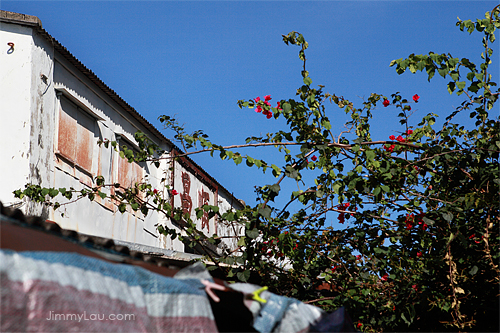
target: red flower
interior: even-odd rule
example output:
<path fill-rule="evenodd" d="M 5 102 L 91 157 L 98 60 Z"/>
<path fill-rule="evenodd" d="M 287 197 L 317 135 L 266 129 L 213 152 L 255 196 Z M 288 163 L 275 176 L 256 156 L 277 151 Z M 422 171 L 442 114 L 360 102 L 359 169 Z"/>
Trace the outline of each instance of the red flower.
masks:
<path fill-rule="evenodd" d="M 280 102 L 277 102 L 277 109 L 282 110 Z"/>
<path fill-rule="evenodd" d="M 427 224 L 422 222 L 418 222 L 419 225 L 422 225 L 422 229 L 425 231 L 427 229 L 428 225 Z"/>
<path fill-rule="evenodd" d="M 389 100 L 385 99 L 384 99 L 383 103 L 384 107 L 387 107 L 389 104 L 390 106 L 390 104 Z"/>
<path fill-rule="evenodd" d="M 393 311 L 397 310 L 396 309 L 395 304 L 393 307 Z"/>
<path fill-rule="evenodd" d="M 414 131 L 410 129 L 408 130 L 407 130 L 406 134 L 409 135 L 411 135 L 413 132 Z"/>
<path fill-rule="evenodd" d="M 472 239 L 476 237 L 475 234 L 473 234 L 468 238 L 471 239 Z M 480 240 L 474 240 L 475 243 L 478 244 L 480 243 Z M 481 236 L 481 240 L 483 237 L 484 236 Z"/>
<path fill-rule="evenodd" d="M 178 190 L 177 192 L 174 188 L 174 190 L 172 190 L 172 193 L 174 196 L 178 194 Z"/>
<path fill-rule="evenodd" d="M 394 141 L 396 137 L 394 136 L 396 135 L 392 135 L 388 137 L 390 138 L 389 139 Z"/>
<path fill-rule="evenodd" d="M 357 211 L 357 208 L 355 207 L 352 209 L 351 210 Z M 351 216 L 354 216 L 354 213 L 351 213 Z"/>
<path fill-rule="evenodd" d="M 339 223 L 343 224 L 345 221 L 344 213 L 340 213 L 338 217 Z"/>
<path fill-rule="evenodd" d="M 262 112 L 265 116 L 266 114 L 267 119 L 270 119 L 272 116 L 272 112 L 268 110 L 265 110 Z"/>
<path fill-rule="evenodd" d="M 258 103 L 260 101 L 260 97 L 256 97 L 258 98 L 255 98 L 255 103 Z"/>
<path fill-rule="evenodd" d="M 384 149 L 389 152 L 393 152 L 393 149 L 394 151 L 395 145 L 393 144 L 390 146 L 384 146 Z"/>
<path fill-rule="evenodd" d="M 263 103 L 270 107 L 271 105 L 267 100 Z"/>
<path fill-rule="evenodd" d="M 154 194 L 157 194 L 158 192 L 157 188 L 156 190 L 155 188 L 153 191 Z"/>
<path fill-rule="evenodd" d="M 360 260 L 361 259 L 361 255 L 357 255 L 356 258 L 356 260 Z"/>
<path fill-rule="evenodd" d="M 359 322 L 357 324 L 357 328 L 359 328 L 363 326 L 363 324 Z"/>
<path fill-rule="evenodd" d="M 420 252 L 417 252 L 417 257 L 420 257 L 418 258 L 422 257 L 422 252 L 418 251 Z"/>
<path fill-rule="evenodd" d="M 418 287 L 415 283 L 413 286 L 412 284 L 412 288 L 416 291 L 418 291 Z"/>
<path fill-rule="evenodd" d="M 272 99 L 270 95 L 265 95 L 267 96 L 264 96 L 265 101 L 268 101 Z"/>
<path fill-rule="evenodd" d="M 333 273 L 335 271 L 337 267 L 335 265 L 331 270 Z"/>
<path fill-rule="evenodd" d="M 406 225 L 406 229 L 409 230 L 413 227 L 414 219 L 414 215 L 412 214 L 407 214 L 406 217 L 405 221 Z"/>
<path fill-rule="evenodd" d="M 259 105 L 257 105 L 256 110 L 257 113 L 260 113 L 262 111 L 262 107 Z"/>
<path fill-rule="evenodd" d="M 416 94 L 413 96 L 413 100 L 416 102 L 418 102 L 418 101 L 420 97 Z"/>
<path fill-rule="evenodd" d="M 316 161 L 317 159 L 317 157 L 315 156 L 313 156 L 311 157 L 312 161 Z"/>
<path fill-rule="evenodd" d="M 389 276 L 388 273 L 386 273 L 382 276 L 381 280 L 383 281 L 387 281 Z"/>
<path fill-rule="evenodd" d="M 403 142 L 406 140 L 400 135 L 395 139 L 399 142 Z"/>

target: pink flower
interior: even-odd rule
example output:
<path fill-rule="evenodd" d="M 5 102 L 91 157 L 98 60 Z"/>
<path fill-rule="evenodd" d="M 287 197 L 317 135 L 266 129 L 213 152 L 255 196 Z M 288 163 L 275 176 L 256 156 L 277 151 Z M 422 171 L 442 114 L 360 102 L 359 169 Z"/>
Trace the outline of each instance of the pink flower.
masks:
<path fill-rule="evenodd" d="M 394 141 L 396 137 L 394 136 L 396 135 L 392 135 L 388 137 L 390 138 L 389 139 Z"/>
<path fill-rule="evenodd" d="M 265 95 L 267 96 L 264 96 L 265 101 L 268 101 L 272 99 L 270 95 Z"/>
<path fill-rule="evenodd" d="M 315 156 L 313 156 L 311 157 L 312 161 L 316 161 L 317 159 L 317 157 Z"/>
<path fill-rule="evenodd" d="M 384 99 L 383 103 L 384 107 L 387 107 L 389 104 L 390 106 L 390 104 L 389 100 L 385 99 Z"/>
<path fill-rule="evenodd" d="M 256 97 L 258 98 L 255 98 L 255 103 L 258 103 L 260 101 L 260 97 Z"/>
<path fill-rule="evenodd" d="M 409 128 L 406 132 L 407 135 L 411 135 L 413 132 L 414 131 L 410 129 Z"/>
<path fill-rule="evenodd" d="M 381 280 L 383 281 L 387 281 L 389 276 L 388 273 L 386 273 L 382 276 Z"/>
<path fill-rule="evenodd" d="M 418 102 L 418 101 L 420 97 L 416 94 L 413 96 L 413 101 Z"/>
<path fill-rule="evenodd" d="M 174 196 L 178 194 L 178 190 L 177 192 L 174 188 L 174 190 L 172 190 L 172 195 L 174 195 Z"/>

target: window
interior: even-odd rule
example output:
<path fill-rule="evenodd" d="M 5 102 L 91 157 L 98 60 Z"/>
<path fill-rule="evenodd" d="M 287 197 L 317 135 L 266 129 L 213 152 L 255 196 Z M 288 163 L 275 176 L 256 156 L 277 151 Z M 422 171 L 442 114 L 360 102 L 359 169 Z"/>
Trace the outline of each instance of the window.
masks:
<path fill-rule="evenodd" d="M 57 145 L 58 149 L 57 153 L 66 161 L 92 176 L 93 160 L 93 153 L 96 142 L 95 138 L 97 130 L 96 120 L 83 110 L 62 96 L 60 99 L 60 105 L 58 135 Z"/>
<path fill-rule="evenodd" d="M 134 162 L 130 163 L 128 162 L 127 158 L 118 157 L 118 173 L 117 182 L 123 187 L 127 188 L 135 185 L 135 183 L 140 183 L 143 181 L 144 173 L 144 169 L 145 163 L 141 162 L 141 163 Z M 133 148 L 133 146 L 124 140 L 121 136 L 117 135 L 117 141 L 119 141 L 120 147 L 124 145 L 129 149 L 133 151 L 135 156 L 137 154 L 137 150 Z"/>

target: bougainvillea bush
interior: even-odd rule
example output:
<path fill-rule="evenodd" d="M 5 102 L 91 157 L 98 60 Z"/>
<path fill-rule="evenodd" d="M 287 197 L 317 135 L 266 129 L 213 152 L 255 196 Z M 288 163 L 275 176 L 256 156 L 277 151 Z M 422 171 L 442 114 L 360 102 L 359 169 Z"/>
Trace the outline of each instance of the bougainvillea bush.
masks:
<path fill-rule="evenodd" d="M 292 32 L 282 37 L 285 43 L 298 46 L 303 81 L 294 98 L 275 101 L 270 95 L 237 102 L 242 109 L 250 109 L 272 121 L 284 118 L 288 127 L 262 137 L 252 137 L 240 146 L 224 146 L 213 143 L 198 131 L 189 136 L 169 115 L 159 119 L 174 132 L 189 154 L 207 152 L 236 163 L 260 168 L 276 177 L 276 182 L 257 188 L 258 205 L 220 215 L 215 207 L 205 206 L 204 210 L 224 221 L 246 223 L 246 237 L 239 240 L 240 252 L 226 257 L 210 259 L 229 264 L 219 267 L 229 279 L 255 282 L 269 287 L 273 292 L 292 297 L 328 310 L 346 306 L 358 329 L 364 331 L 498 331 L 499 295 L 499 169 L 500 131 L 497 102 L 499 91 L 489 68 L 493 58 L 490 46 L 495 40 L 495 30 L 500 26 L 498 6 L 477 22 L 458 20 L 458 29 L 481 36 L 484 49 L 481 64 L 475 64 L 459 55 L 429 53 L 391 61 L 390 65 L 400 74 L 407 72 L 428 77 L 429 81 L 437 74 L 446 79 L 443 88 L 463 98 L 463 102 L 437 126 L 435 113 L 429 113 L 420 120 L 410 119 L 411 109 L 424 98 L 418 95 L 418 89 L 411 95 L 373 93 L 358 105 L 336 94 L 330 93 L 321 85 L 314 86 L 306 68 L 307 43 L 301 34 Z M 146 193 L 140 199 L 131 191 L 116 199 L 146 212 L 152 208 L 170 215 L 177 210 L 158 197 L 148 184 L 136 184 L 136 188 Z M 373 137 L 370 131 L 374 115 L 392 109 L 399 119 L 400 126 L 383 137 Z M 239 153 L 236 149 L 244 146 L 259 146 L 263 149 L 277 149 L 284 159 L 282 166 L 271 165 L 260 159 Z M 136 138 L 144 149 L 140 155 L 127 155 L 130 160 L 154 160 L 154 149 L 139 132 Z M 331 123 L 335 114 L 344 111 L 350 119 L 343 133 L 333 133 Z M 31 186 L 17 193 L 43 202 L 47 199 Z M 287 194 L 280 186 L 286 181 L 299 183 L 303 189 Z M 455 123 L 458 113 L 471 116 L 473 127 Z M 200 245 L 206 240 L 191 227 L 187 230 Z M 278 207 L 275 203 L 278 196 L 287 198 L 287 204 Z M 100 178 L 94 194 L 103 195 L 98 188 L 106 183 Z M 177 236 L 175 231 L 160 228 L 161 233 Z M 332 228 L 331 219 L 337 220 L 343 228 Z M 49 195 L 55 197 L 59 189 L 50 189 Z M 192 225 L 187 216 L 175 215 Z"/>

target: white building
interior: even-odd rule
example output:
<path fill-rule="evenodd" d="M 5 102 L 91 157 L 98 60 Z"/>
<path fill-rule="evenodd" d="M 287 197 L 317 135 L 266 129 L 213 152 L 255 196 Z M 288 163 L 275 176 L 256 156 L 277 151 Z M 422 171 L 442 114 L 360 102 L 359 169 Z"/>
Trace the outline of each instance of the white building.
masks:
<path fill-rule="evenodd" d="M 140 130 L 170 156 L 182 153 L 179 149 L 87 68 L 45 30 L 37 17 L 4 11 L 0 11 L 0 113 L 1 117 L 0 126 L 0 200 L 6 206 L 21 206 L 26 214 L 37 215 L 55 222 L 65 229 L 75 230 L 81 233 L 104 237 L 177 253 L 187 252 L 184 246 L 178 239 L 173 241 L 159 234 L 155 227 L 157 223 L 178 228 L 169 218 L 153 213 L 145 217 L 140 213 L 129 210 L 122 214 L 117 209 L 117 205 L 108 198 L 91 202 L 86 198 L 64 206 L 57 211 L 15 198 L 12 192 L 30 183 L 48 187 L 81 189 L 92 185 L 92 181 L 96 176 L 103 175 L 107 182 L 127 185 L 146 179 L 177 207 L 181 207 L 190 212 L 199 229 L 208 235 L 230 236 L 243 234 L 243 229 L 240 225 L 232 226 L 223 225 L 214 218 L 209 221 L 202 219 L 196 220 L 195 208 L 204 204 L 217 205 L 222 212 L 232 208 L 239 209 L 243 205 L 227 190 L 189 158 L 184 157 L 175 162 L 171 159 L 162 159 L 159 168 L 150 163 L 128 163 L 114 150 L 97 144 L 98 140 L 106 139 L 124 144 L 133 149 L 136 145 L 133 134 Z M 236 249 L 237 238 L 222 238 L 222 247 Z M 171 197 L 162 183 L 162 179 L 180 194 Z"/>

